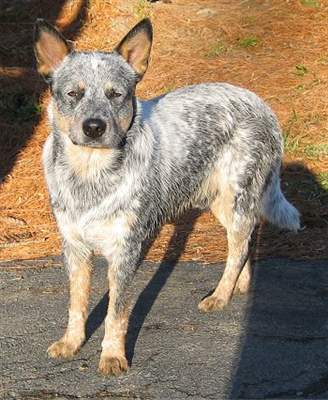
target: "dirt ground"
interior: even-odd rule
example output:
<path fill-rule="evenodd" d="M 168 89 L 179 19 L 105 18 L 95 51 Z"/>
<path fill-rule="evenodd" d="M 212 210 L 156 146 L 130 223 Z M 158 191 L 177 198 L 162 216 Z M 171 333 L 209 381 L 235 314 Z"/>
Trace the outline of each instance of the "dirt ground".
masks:
<path fill-rule="evenodd" d="M 285 166 L 283 174 L 283 187 L 288 197 L 302 211 L 304 228 L 299 234 L 285 233 L 266 225 L 260 227 L 256 252 L 258 257 L 276 256 L 303 259 L 328 258 L 328 132 L 327 128 L 328 114 L 328 29 L 327 22 L 328 2 L 313 0 L 203 0 L 199 1 L 177 0 L 149 3 L 144 0 L 70 0 L 64 1 L 34 0 L 27 2 L 15 0 L 2 0 L 0 14 L 0 150 L 1 154 L 0 165 L 1 190 L 0 195 L 0 259 L 28 259 L 60 253 L 60 239 L 50 210 L 41 168 L 41 150 L 48 133 L 46 114 L 48 94 L 45 86 L 34 70 L 32 43 L 33 23 L 36 17 L 42 17 L 57 25 L 79 50 L 111 50 L 115 43 L 141 18 L 150 16 L 154 25 L 154 46 L 149 70 L 138 88 L 138 97 L 149 98 L 182 86 L 207 81 L 225 81 L 245 87 L 259 94 L 269 103 L 280 119 L 285 139 Z M 206 262 L 222 261 L 226 255 L 226 241 L 224 231 L 210 214 L 192 212 L 176 223 L 166 225 L 159 236 L 153 243 L 147 255 L 147 259 L 158 260 L 164 256 Z"/>

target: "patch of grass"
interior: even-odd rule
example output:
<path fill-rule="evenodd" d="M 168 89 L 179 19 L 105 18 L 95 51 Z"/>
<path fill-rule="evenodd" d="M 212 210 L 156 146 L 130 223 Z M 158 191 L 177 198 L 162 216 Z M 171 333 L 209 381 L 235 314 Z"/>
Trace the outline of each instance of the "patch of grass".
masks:
<path fill-rule="evenodd" d="M 19 92 L 8 93 L 6 92 L 0 93 L 0 113 L 5 121 L 9 123 L 19 123 L 31 120 L 41 113 L 41 108 L 40 104 L 38 104 L 33 96 L 23 92 Z"/>
<path fill-rule="evenodd" d="M 226 53 L 228 49 L 227 48 L 226 44 L 222 41 L 217 41 L 211 45 L 209 49 L 206 53 L 205 56 L 208 58 L 214 58 Z"/>
<path fill-rule="evenodd" d="M 297 124 L 298 124 L 300 118 L 298 113 L 293 109 L 291 115 L 288 120 L 287 124 L 283 131 L 283 140 L 284 148 L 285 152 L 292 153 L 298 151 L 299 151 L 300 145 L 300 136 L 298 135 L 292 135 L 293 127 Z"/>
<path fill-rule="evenodd" d="M 293 153 L 299 150 L 300 148 L 300 137 L 298 136 L 292 136 L 290 132 L 288 130 L 287 132 L 283 132 L 283 140 L 284 148 L 285 152 L 292 153 Z"/>
<path fill-rule="evenodd" d="M 315 78 L 310 82 L 306 84 L 301 84 L 297 85 L 294 89 L 298 92 L 301 93 L 305 90 L 310 90 L 317 86 L 318 86 L 325 82 L 323 81 L 319 78 Z"/>
<path fill-rule="evenodd" d="M 287 124 L 288 128 L 285 130 L 289 132 L 292 126 L 293 125 L 299 121 L 300 119 L 299 115 L 295 109 L 293 109 L 292 114 L 289 118 L 288 121 L 288 126 Z"/>
<path fill-rule="evenodd" d="M 306 66 L 302 64 L 299 64 L 295 66 L 295 69 L 294 74 L 298 76 L 303 76 L 307 74 L 309 72 Z"/>
<path fill-rule="evenodd" d="M 302 92 L 306 89 L 305 85 L 301 84 L 300 84 L 296 86 L 295 89 L 297 92 Z"/>
<path fill-rule="evenodd" d="M 307 157 L 315 158 L 317 157 L 328 156 L 328 143 L 323 143 L 321 144 L 311 144 L 304 147 L 304 152 Z"/>
<path fill-rule="evenodd" d="M 149 1 L 147 0 L 138 0 L 134 8 L 134 14 L 138 17 L 136 18 L 141 19 L 152 16 L 151 15 L 151 5 Z"/>
<path fill-rule="evenodd" d="M 327 172 L 323 172 L 318 174 L 318 180 L 321 186 L 324 190 L 328 191 L 328 174 Z"/>
<path fill-rule="evenodd" d="M 259 39 L 255 37 L 246 37 L 248 38 L 240 39 L 238 41 L 238 45 L 243 48 L 256 47 L 259 43 Z"/>
<path fill-rule="evenodd" d="M 305 6 L 303 7 L 315 8 L 319 8 L 320 6 L 320 2 L 316 0 L 300 0 L 301 5 Z"/>

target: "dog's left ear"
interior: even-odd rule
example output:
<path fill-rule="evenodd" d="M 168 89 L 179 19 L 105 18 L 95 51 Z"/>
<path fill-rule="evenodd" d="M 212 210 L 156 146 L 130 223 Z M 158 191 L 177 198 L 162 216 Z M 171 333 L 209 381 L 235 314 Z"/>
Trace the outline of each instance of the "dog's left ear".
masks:
<path fill-rule="evenodd" d="M 148 18 L 146 18 L 141 21 L 125 36 L 114 50 L 120 54 L 131 66 L 139 76 L 139 80 L 141 80 L 148 67 L 148 63 L 149 59 L 153 36 L 152 24 Z"/>
<path fill-rule="evenodd" d="M 51 76 L 53 72 L 59 65 L 70 51 L 70 47 L 68 43 L 59 31 L 43 19 L 38 19 L 35 24 L 34 41 L 35 39 L 34 48 L 38 68 L 38 72 L 48 81 L 51 80 Z"/>

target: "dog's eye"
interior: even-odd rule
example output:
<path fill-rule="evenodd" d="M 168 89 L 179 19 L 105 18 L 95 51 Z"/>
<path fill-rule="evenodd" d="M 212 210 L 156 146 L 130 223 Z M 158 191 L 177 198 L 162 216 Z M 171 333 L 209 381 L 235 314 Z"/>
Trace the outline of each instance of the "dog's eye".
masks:
<path fill-rule="evenodd" d="M 108 99 L 117 98 L 122 96 L 122 94 L 118 92 L 113 89 L 108 89 L 110 90 L 106 90 L 105 94 Z"/>
<path fill-rule="evenodd" d="M 69 91 L 67 94 L 68 96 L 73 97 L 77 97 L 78 95 L 79 94 L 75 91 Z"/>
<path fill-rule="evenodd" d="M 82 91 L 77 91 L 71 90 L 73 91 L 69 91 L 67 94 L 68 96 L 72 98 L 79 99 L 83 97 L 84 92 Z"/>

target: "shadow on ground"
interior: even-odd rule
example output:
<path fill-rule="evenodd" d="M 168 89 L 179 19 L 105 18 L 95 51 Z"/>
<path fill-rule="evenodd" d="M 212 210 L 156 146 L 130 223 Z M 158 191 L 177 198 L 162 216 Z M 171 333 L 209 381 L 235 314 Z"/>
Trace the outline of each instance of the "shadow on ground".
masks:
<path fill-rule="evenodd" d="M 4 180 L 15 164 L 18 153 L 27 143 L 40 119 L 39 100 L 46 87 L 33 68 L 35 64 L 33 50 L 33 28 L 36 18 L 45 18 L 51 23 L 55 23 L 67 0 L 59 0 L 52 2 L 45 0 L 22 1 L 14 0 L 3 0 L 1 4 L 0 17 L 0 29 L 1 33 L 0 52 L 0 112 L 1 118 L 0 127 L 1 131 L 0 142 L 0 151 L 1 155 L 0 166 L 0 182 Z M 62 29 L 65 36 L 72 40 L 77 37 L 86 17 L 87 0 L 79 0 L 74 3 L 74 16 L 68 21 L 63 20 Z"/>

